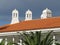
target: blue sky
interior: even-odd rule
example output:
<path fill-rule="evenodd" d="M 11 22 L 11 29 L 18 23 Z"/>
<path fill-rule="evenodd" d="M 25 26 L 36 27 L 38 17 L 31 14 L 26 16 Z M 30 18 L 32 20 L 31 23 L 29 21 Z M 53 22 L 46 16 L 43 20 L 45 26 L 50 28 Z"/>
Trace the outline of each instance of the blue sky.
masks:
<path fill-rule="evenodd" d="M 42 12 L 45 8 L 48 8 L 52 10 L 53 14 L 53 16 L 60 16 L 60 0 L 0 0 L 0 26 L 3 25 L 10 24 L 11 20 L 11 16 L 12 14 L 11 13 L 13 9 L 14 11 L 15 7 L 18 11 L 19 9 L 19 12 L 20 20 L 24 20 L 25 16 L 24 18 L 25 15 L 25 12 L 29 9 L 32 11 L 33 15 L 33 19 L 37 19 L 41 17 L 40 16 Z"/>

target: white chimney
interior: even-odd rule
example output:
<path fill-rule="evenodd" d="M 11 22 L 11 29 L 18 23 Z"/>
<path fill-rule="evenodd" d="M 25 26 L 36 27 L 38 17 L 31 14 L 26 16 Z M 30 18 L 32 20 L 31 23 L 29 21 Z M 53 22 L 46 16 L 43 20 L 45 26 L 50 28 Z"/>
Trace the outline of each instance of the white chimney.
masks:
<path fill-rule="evenodd" d="M 25 14 L 25 21 L 28 20 L 32 20 L 32 11 L 31 11 L 28 9 Z"/>
<path fill-rule="evenodd" d="M 19 14 L 18 10 L 14 9 L 12 12 L 12 17 L 11 24 L 19 23 Z"/>
<path fill-rule="evenodd" d="M 52 17 L 52 11 L 50 9 L 46 8 L 47 9 L 43 10 L 41 17 L 41 19 L 49 18 Z"/>

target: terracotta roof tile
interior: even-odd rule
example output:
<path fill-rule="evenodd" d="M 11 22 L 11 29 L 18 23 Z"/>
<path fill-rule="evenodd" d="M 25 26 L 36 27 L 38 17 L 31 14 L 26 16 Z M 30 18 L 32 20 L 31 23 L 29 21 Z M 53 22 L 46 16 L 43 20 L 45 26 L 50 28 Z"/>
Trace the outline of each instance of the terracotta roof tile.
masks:
<path fill-rule="evenodd" d="M 27 21 L 23 21 L 19 23 L 11 25 L 7 25 L 7 26 L 0 27 L 0 32 L 5 32 L 18 31 L 22 31 L 20 30 L 24 31 L 26 30 L 30 30 L 34 29 L 32 30 L 36 29 L 40 29 L 51 28 L 56 28 L 60 27 L 60 17 L 55 17 L 57 18 L 53 18 L 41 19 L 33 20 Z"/>

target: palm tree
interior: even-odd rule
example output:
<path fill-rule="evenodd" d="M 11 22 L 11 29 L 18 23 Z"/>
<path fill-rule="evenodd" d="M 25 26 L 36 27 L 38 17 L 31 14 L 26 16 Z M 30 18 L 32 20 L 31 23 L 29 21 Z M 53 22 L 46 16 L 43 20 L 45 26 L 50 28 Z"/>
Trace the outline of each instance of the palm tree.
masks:
<path fill-rule="evenodd" d="M 50 32 L 45 36 L 43 37 L 45 38 L 42 38 L 42 34 L 41 31 L 36 31 L 35 33 L 33 32 L 28 33 L 30 34 L 23 33 L 22 36 L 23 36 L 22 40 L 25 45 L 52 45 L 52 40 L 53 40 L 51 35 L 52 31 Z"/>
<path fill-rule="evenodd" d="M 44 36 L 43 37 L 41 31 L 37 31 L 35 32 L 24 33 L 20 35 L 24 37 L 20 39 L 23 41 L 22 45 L 52 45 L 53 38 L 52 40 L 53 35 L 51 35 L 53 31 L 52 31 L 48 33 Z M 17 43 L 8 42 L 8 44 L 6 45 L 14 45 L 12 44 L 19 45 Z M 0 44 L 1 45 L 5 45 L 5 39 L 3 39 Z M 60 45 L 59 43 L 56 43 L 56 45 Z"/>

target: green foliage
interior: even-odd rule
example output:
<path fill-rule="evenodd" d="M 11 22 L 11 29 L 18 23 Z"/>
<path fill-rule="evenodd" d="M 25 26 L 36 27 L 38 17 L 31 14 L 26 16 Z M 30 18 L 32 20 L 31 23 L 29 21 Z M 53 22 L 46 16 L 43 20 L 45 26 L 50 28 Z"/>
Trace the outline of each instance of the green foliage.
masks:
<path fill-rule="evenodd" d="M 34 33 L 35 32 L 31 32 L 28 34 L 24 33 L 22 34 L 24 38 L 22 38 L 23 43 L 25 43 L 25 45 L 52 45 L 52 40 L 53 40 L 51 35 L 52 31 L 50 32 L 45 36 L 43 37 L 45 38 L 42 38 L 42 34 L 41 31 L 37 31 Z"/>
<path fill-rule="evenodd" d="M 8 44 L 6 45 L 13 45 L 13 43 L 12 42 L 8 42 Z"/>
<path fill-rule="evenodd" d="M 52 45 L 52 44 L 53 38 L 52 40 L 53 35 L 51 35 L 53 31 L 49 32 L 45 34 L 44 35 L 43 37 L 41 31 L 35 31 L 37 32 L 32 32 L 20 34 L 23 38 L 21 38 L 22 42 L 23 40 L 22 45 Z M 11 40 L 10 43 L 9 41 L 7 45 L 14 45 L 12 44 L 17 45 L 19 45 L 17 43 L 13 43 Z M 0 45 L 4 45 L 5 43 L 5 39 L 3 39 L 0 44 Z M 59 43 L 56 43 L 56 45 L 60 45 Z"/>
<path fill-rule="evenodd" d="M 5 39 L 3 39 L 0 44 L 1 45 L 5 45 Z"/>
<path fill-rule="evenodd" d="M 56 45 L 60 45 L 60 43 L 56 43 Z"/>

